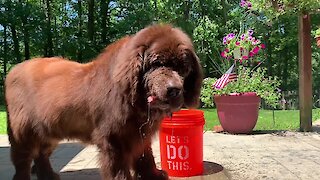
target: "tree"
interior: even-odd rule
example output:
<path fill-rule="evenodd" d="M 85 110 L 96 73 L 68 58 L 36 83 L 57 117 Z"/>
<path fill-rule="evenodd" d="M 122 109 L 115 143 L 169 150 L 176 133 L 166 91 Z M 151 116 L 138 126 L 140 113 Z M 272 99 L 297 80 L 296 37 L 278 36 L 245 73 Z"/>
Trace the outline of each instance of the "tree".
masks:
<path fill-rule="evenodd" d="M 78 45 L 77 56 L 77 60 L 81 62 L 83 61 L 83 51 L 82 30 L 83 23 L 82 14 L 82 5 L 81 0 L 78 0 L 78 22 L 79 20 L 78 27 Z"/>
<path fill-rule="evenodd" d="M 14 48 L 15 59 L 16 63 L 20 63 L 21 61 L 21 57 L 20 50 L 19 41 L 17 33 L 16 26 L 17 20 L 16 22 L 13 18 L 15 13 L 17 12 L 16 5 L 17 4 L 13 3 L 9 0 L 6 5 L 8 10 L 8 14 L 10 14 L 6 17 L 9 19 L 8 25 L 10 26 Z"/>
<path fill-rule="evenodd" d="M 25 59 L 26 60 L 30 59 L 30 53 L 29 36 L 29 30 L 28 25 L 29 25 L 27 21 L 28 17 L 27 15 L 31 14 L 28 12 L 29 8 L 28 3 L 25 3 L 21 0 L 19 0 L 22 11 L 22 13 L 20 13 L 20 17 L 22 21 L 22 25 L 23 33 L 24 51 Z"/>
<path fill-rule="evenodd" d="M 46 39 L 46 43 L 44 47 L 44 56 L 46 57 L 50 57 L 54 56 L 53 47 L 52 27 L 51 23 L 52 19 L 51 2 L 51 0 L 46 0 L 45 3 L 46 21 L 46 27 L 44 32 Z"/>
<path fill-rule="evenodd" d="M 272 18 L 276 18 L 281 15 L 284 15 L 290 13 L 298 14 L 299 34 L 299 68 L 300 66 L 299 75 L 299 87 L 300 121 L 300 131 L 312 131 L 312 63 L 311 58 L 312 54 L 311 49 L 311 25 L 310 12 L 320 10 L 320 0 L 298 0 L 294 1 L 288 0 L 252 0 L 254 8 L 266 13 L 266 15 Z"/>
<path fill-rule="evenodd" d="M 88 0 L 88 37 L 91 43 L 94 44 L 94 2 L 96 1 L 92 0 Z"/>

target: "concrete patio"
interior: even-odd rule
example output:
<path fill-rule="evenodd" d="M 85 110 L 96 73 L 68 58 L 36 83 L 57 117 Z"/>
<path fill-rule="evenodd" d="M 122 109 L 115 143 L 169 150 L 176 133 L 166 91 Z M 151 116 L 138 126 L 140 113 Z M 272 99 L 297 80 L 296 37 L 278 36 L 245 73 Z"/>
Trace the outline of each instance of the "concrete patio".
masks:
<path fill-rule="evenodd" d="M 269 179 L 282 180 L 294 180 L 298 179 L 305 180 L 314 180 L 320 178 L 320 120 L 314 124 L 314 133 L 284 132 L 285 131 L 270 132 L 255 132 L 251 135 L 233 135 L 222 133 L 206 132 L 204 135 L 204 148 L 203 146 L 204 155 L 205 175 L 200 177 L 182 178 L 171 178 L 174 179 L 190 179 L 197 180 L 208 179 L 223 180 L 227 179 L 242 180 Z M 97 163 L 97 149 L 93 146 L 85 147 L 76 142 L 62 142 L 51 157 L 52 164 L 56 172 L 60 172 L 61 180 L 88 180 L 101 179 L 99 173 Z M 14 172 L 14 169 L 11 163 L 9 155 L 9 146 L 6 135 L 0 135 L 0 180 L 10 180 Z M 159 141 L 155 139 L 153 146 L 156 162 L 160 167 L 160 162 Z"/>

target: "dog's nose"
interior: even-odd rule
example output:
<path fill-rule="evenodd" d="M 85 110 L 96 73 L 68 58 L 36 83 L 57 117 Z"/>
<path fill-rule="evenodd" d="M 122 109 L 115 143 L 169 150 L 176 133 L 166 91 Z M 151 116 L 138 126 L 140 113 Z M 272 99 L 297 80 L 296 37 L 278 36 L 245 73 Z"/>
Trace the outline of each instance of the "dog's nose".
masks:
<path fill-rule="evenodd" d="M 170 98 L 175 98 L 179 96 L 182 90 L 180 89 L 182 88 L 174 87 L 168 87 L 167 90 L 167 96 Z"/>

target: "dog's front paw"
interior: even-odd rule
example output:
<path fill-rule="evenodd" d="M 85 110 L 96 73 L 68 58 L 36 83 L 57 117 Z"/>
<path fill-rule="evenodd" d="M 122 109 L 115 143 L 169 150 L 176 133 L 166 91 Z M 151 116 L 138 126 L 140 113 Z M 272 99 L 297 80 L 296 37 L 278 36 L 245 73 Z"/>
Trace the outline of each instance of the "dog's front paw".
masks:
<path fill-rule="evenodd" d="M 153 177 L 157 180 L 168 180 L 169 178 L 167 172 L 163 170 L 160 170 L 156 169 L 155 177 Z"/>
<path fill-rule="evenodd" d="M 152 173 L 137 173 L 136 178 L 136 180 L 169 180 L 169 178 L 167 172 L 162 170 L 155 169 Z"/>

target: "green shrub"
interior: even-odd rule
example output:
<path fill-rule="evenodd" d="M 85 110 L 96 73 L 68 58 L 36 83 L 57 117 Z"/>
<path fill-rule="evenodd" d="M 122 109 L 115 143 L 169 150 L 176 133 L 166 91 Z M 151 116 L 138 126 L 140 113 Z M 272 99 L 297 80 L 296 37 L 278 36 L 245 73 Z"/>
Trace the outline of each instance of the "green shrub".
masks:
<path fill-rule="evenodd" d="M 212 87 L 213 83 L 217 80 L 216 78 L 212 78 L 208 77 L 203 80 L 203 86 L 202 84 L 201 94 L 200 98 L 202 103 L 202 107 L 207 108 L 209 108 L 214 106 L 213 101 L 213 94 Z"/>

